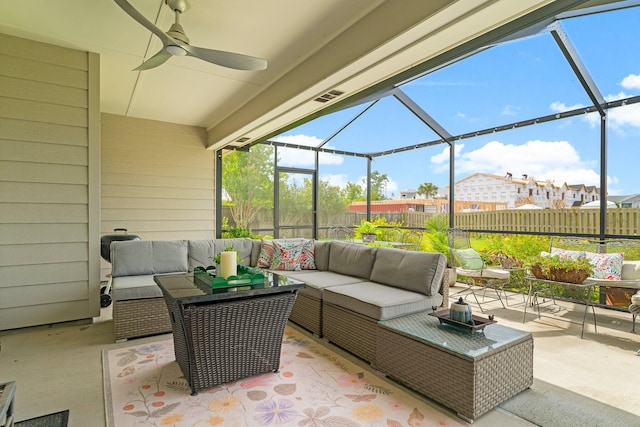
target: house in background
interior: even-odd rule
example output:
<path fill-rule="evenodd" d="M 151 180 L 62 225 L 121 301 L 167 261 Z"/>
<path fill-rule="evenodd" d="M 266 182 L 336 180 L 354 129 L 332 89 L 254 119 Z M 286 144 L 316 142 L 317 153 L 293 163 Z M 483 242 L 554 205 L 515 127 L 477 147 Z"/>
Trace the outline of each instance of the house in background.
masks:
<path fill-rule="evenodd" d="M 533 176 L 522 175 L 522 178 L 514 178 L 509 174 L 502 176 L 484 173 L 475 173 L 455 183 L 455 196 L 456 202 L 492 202 L 505 204 L 511 209 L 527 204 L 532 204 L 544 208 L 550 208 L 554 209 L 571 207 L 599 199 L 599 188 L 583 185 L 569 185 L 565 183 L 559 185 L 551 181 L 538 181 Z"/>
<path fill-rule="evenodd" d="M 640 194 L 632 194 L 634 195 L 616 196 L 608 196 L 606 200 L 616 203 L 617 206 L 621 208 L 640 208 Z"/>

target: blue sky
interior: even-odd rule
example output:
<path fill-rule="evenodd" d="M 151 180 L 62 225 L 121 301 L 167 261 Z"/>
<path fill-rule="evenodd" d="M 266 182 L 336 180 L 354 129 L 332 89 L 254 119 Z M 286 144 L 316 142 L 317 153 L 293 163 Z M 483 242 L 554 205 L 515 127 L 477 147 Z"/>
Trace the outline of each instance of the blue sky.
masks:
<path fill-rule="evenodd" d="M 549 33 L 539 35 L 497 46 L 402 86 L 404 91 L 451 134 L 456 135 L 591 105 L 588 97 Z M 510 172 L 516 177 L 526 174 L 540 180 L 550 179 L 558 183 L 600 185 L 600 119 L 596 113 L 462 140 L 456 143 L 455 179 L 459 180 L 477 171 L 501 175 Z M 640 6 L 624 10 L 564 20 L 561 25 L 605 99 L 611 100 L 640 95 L 640 55 L 637 50 L 640 33 Z M 408 146 L 439 138 L 394 99 L 388 98 L 380 101 L 329 143 L 327 147 L 356 152 L 374 152 Z M 640 104 L 608 110 L 608 195 L 623 195 L 640 193 L 636 170 L 640 146 Z M 375 158 L 371 168 L 388 175 L 387 197 L 398 196 L 401 190 L 417 188 L 421 183 L 430 182 L 440 187 L 448 186 L 449 150 L 446 144 Z M 274 139 L 300 144 L 318 145 L 367 106 L 358 106 L 309 122 Z M 342 187 L 348 181 L 361 183 L 366 173 L 366 161 L 361 158 L 324 154 L 320 158 L 319 177 Z M 313 167 L 313 154 L 281 150 L 282 163 L 299 167 Z"/>

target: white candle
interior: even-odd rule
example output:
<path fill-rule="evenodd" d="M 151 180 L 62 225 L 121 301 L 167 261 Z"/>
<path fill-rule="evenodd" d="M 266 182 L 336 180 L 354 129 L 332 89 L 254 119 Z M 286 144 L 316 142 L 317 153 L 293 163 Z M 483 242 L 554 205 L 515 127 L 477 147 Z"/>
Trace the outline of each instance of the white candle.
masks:
<path fill-rule="evenodd" d="M 235 251 L 222 251 L 220 259 L 220 275 L 225 279 L 233 275 L 237 275 L 237 260 Z"/>

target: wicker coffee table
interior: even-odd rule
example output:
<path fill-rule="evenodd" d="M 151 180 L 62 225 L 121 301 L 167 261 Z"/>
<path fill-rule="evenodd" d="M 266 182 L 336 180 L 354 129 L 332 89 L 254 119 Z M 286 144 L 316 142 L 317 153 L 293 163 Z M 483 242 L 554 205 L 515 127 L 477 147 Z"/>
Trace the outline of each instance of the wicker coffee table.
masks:
<path fill-rule="evenodd" d="M 154 276 L 154 279 L 164 295 L 171 319 L 176 360 L 191 387 L 192 395 L 196 395 L 200 390 L 231 381 L 279 369 L 282 340 L 286 323 L 295 300 L 298 289 L 306 285 L 302 282 L 273 274 L 265 278 L 265 287 L 258 289 L 237 290 L 214 294 L 212 288 L 193 278 L 193 274 Z"/>
<path fill-rule="evenodd" d="M 376 354 L 376 367 L 388 376 L 457 412 L 458 416 L 470 422 L 533 384 L 533 339 L 531 334 L 497 324 L 488 325 L 481 331 L 472 332 L 447 324 L 441 325 L 438 319 L 425 312 L 378 322 Z"/>

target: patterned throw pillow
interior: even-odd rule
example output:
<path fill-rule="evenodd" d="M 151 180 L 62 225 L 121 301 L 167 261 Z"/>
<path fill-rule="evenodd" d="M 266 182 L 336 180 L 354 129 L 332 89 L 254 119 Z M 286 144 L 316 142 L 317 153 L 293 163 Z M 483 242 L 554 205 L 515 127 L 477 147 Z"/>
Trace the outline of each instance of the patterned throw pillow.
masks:
<path fill-rule="evenodd" d="M 580 251 L 568 250 L 557 248 L 551 248 L 551 256 L 558 256 L 561 258 L 567 258 L 571 259 L 584 258 L 586 256 L 584 251 Z"/>
<path fill-rule="evenodd" d="M 621 280 L 621 274 L 624 257 L 624 253 L 598 254 L 600 253 L 587 252 L 586 255 L 593 267 L 592 278 L 611 280 Z"/>
<path fill-rule="evenodd" d="M 258 268 L 270 268 L 273 262 L 273 256 L 274 252 L 273 241 L 269 240 L 262 240 L 261 248 L 257 265 Z"/>
<path fill-rule="evenodd" d="M 272 270 L 295 271 L 299 271 L 303 269 L 315 269 L 314 250 L 314 246 L 313 241 L 308 241 L 286 242 L 273 241 L 273 261 L 270 267 Z"/>

